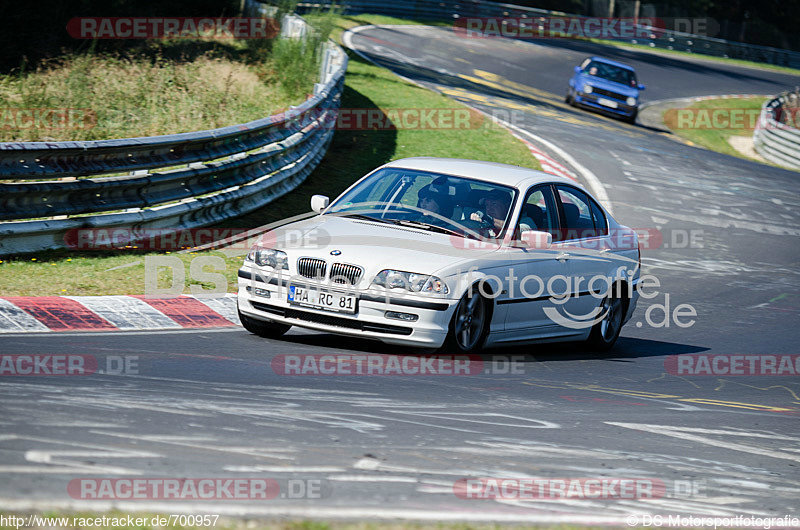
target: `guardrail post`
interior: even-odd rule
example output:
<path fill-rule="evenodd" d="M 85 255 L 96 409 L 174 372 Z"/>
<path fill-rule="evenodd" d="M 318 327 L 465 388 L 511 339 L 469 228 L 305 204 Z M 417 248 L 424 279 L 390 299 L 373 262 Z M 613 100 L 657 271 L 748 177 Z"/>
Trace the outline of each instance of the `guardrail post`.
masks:
<path fill-rule="evenodd" d="M 303 39 L 307 36 L 308 26 L 302 18 L 293 14 L 289 14 L 284 16 L 281 22 L 281 37 L 284 38 Z"/>

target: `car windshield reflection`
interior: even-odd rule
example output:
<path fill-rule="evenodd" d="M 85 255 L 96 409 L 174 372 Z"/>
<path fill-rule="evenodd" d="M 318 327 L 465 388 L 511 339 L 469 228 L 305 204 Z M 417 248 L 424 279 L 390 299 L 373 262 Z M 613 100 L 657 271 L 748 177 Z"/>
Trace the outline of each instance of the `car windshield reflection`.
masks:
<path fill-rule="evenodd" d="M 343 195 L 330 206 L 326 213 L 360 218 L 469 237 L 498 238 L 504 232 L 515 196 L 513 188 L 484 181 L 421 171 L 396 168 L 384 168 L 372 174 Z"/>
<path fill-rule="evenodd" d="M 632 71 L 613 65 L 596 61 L 592 61 L 585 69 L 585 73 L 591 76 L 598 77 L 610 81 L 633 87 L 637 85 L 635 76 Z"/>

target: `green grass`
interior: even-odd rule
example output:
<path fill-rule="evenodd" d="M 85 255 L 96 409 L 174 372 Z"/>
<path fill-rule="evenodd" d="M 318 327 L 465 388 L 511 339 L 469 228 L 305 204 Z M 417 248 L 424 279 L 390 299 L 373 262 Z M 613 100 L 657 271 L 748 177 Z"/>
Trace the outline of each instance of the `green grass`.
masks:
<path fill-rule="evenodd" d="M 226 283 L 224 290 L 235 293 L 237 284 L 236 274 L 242 262 L 242 256 L 230 256 L 218 251 L 194 253 L 117 251 L 111 252 L 76 252 L 59 251 L 41 253 L 36 256 L 12 259 L 6 258 L 0 259 L 0 293 L 4 296 L 63 296 L 145 294 L 145 257 L 162 256 L 176 257 L 184 263 L 185 283 L 184 294 L 190 294 L 190 285 L 199 285 L 206 289 L 214 289 L 215 285 L 192 280 L 189 270 L 191 260 L 198 256 L 220 256 L 225 262 L 224 270 L 212 270 L 206 267 L 206 272 L 219 272 L 225 275 Z M 165 289 L 170 286 L 168 269 L 159 269 L 158 288 Z"/>
<path fill-rule="evenodd" d="M 647 45 L 600 39 L 585 39 L 591 42 L 615 47 L 632 48 L 656 54 L 664 54 L 681 56 L 687 58 L 701 59 L 742 66 L 746 67 L 770 70 L 782 72 L 794 75 L 800 74 L 800 69 L 783 66 L 740 59 L 719 57 L 715 56 L 669 49 L 651 47 Z"/>
<path fill-rule="evenodd" d="M 752 136 L 754 126 L 765 98 L 727 98 L 698 101 L 687 107 L 667 109 L 663 114 L 663 120 L 665 124 L 673 133 L 698 145 L 707 149 L 737 157 L 750 159 L 732 147 L 728 140 L 732 136 Z M 729 124 L 734 126 L 723 127 Z M 714 121 L 716 116 L 716 123 L 716 127 Z"/>
<path fill-rule="evenodd" d="M 183 61 L 172 61 L 162 57 L 103 55 L 86 54 L 70 56 L 26 74 L 0 77 L 0 106 L 3 110 L 3 119 L 0 125 L 0 141 L 33 141 L 94 140 L 168 134 L 216 128 L 259 119 L 305 99 L 305 94 L 284 88 L 275 81 L 276 71 L 270 62 L 258 67 L 247 63 L 231 49 L 216 48 L 218 53 L 206 52 Z M 79 109 L 80 115 L 66 123 L 61 119 L 53 119 L 31 126 L 21 118 L 13 118 L 27 109 Z"/>
<path fill-rule="evenodd" d="M 540 170 L 540 165 L 524 144 L 503 128 L 474 115 L 469 129 L 422 129 L 338 130 L 328 152 L 320 165 L 300 187 L 273 203 L 248 215 L 222 223 L 219 227 L 252 228 L 310 211 L 309 201 L 312 194 L 324 194 L 334 198 L 356 180 L 377 166 L 396 159 L 413 156 L 436 156 L 475 159 L 515 164 Z M 54 251 L 16 258 L 0 258 L 0 292 L 5 296 L 45 296 L 68 295 L 138 294 L 144 293 L 144 255 L 135 251 L 85 252 Z M 441 95 L 405 82 L 389 71 L 373 65 L 351 53 L 342 102 L 342 108 L 384 110 L 409 108 L 420 109 L 466 109 L 461 104 Z M 374 16 L 344 17 L 335 18 L 334 36 L 340 37 L 342 29 L 368 23 L 401 23 L 398 19 Z M 232 252 L 235 256 L 225 258 L 227 266 L 224 273 L 228 281 L 228 291 L 236 290 L 236 274 L 246 250 L 242 248 Z M 196 254 L 181 254 L 180 258 L 188 264 L 193 257 L 210 254 L 204 252 Z M 131 263 L 129 267 L 110 270 Z"/>

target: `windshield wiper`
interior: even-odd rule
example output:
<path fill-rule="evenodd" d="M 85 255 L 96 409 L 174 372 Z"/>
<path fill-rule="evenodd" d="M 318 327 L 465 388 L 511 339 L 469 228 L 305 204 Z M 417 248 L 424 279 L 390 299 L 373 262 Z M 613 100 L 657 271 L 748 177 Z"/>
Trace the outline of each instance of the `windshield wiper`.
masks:
<path fill-rule="evenodd" d="M 433 231 L 440 233 L 444 233 L 464 237 L 464 234 L 454 230 L 431 224 L 427 223 L 414 221 L 404 220 L 393 220 L 392 222 L 395 224 L 426 230 Z"/>
<path fill-rule="evenodd" d="M 349 214 L 342 213 L 341 216 L 344 217 L 352 218 L 387 224 L 393 224 L 435 232 L 453 235 L 473 239 L 479 239 L 469 232 L 463 232 L 427 223 L 422 222 L 398 219 L 389 219 L 377 218 L 362 214 L 353 213 Z"/>
<path fill-rule="evenodd" d="M 352 214 L 343 214 L 340 216 L 344 217 L 370 221 L 378 223 L 389 223 L 390 221 L 383 219 L 370 216 L 362 214 L 350 213 Z"/>

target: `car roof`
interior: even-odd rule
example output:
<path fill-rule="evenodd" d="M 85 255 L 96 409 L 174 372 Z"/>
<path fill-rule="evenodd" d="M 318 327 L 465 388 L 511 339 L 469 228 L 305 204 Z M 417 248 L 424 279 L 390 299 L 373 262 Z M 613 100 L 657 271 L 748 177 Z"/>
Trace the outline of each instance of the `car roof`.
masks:
<path fill-rule="evenodd" d="M 591 60 L 600 62 L 616 66 L 633 71 L 635 71 L 633 67 L 624 63 L 601 57 L 597 56 L 590 57 Z"/>
<path fill-rule="evenodd" d="M 574 185 L 582 189 L 584 187 L 571 179 L 520 166 L 498 163 L 465 159 L 428 157 L 412 157 L 393 161 L 381 166 L 426 171 L 450 175 L 483 180 L 498 184 L 520 188 L 525 188 L 535 184 L 552 182 Z"/>

